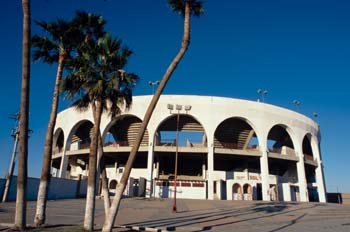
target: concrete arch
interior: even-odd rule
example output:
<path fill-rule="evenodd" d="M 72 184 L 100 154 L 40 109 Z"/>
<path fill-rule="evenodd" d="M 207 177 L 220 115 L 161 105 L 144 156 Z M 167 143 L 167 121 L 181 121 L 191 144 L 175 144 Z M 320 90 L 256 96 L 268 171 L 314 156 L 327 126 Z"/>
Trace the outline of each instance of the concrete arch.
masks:
<path fill-rule="evenodd" d="M 117 186 L 118 182 L 116 179 L 112 179 L 111 181 L 110 179 L 109 186 L 110 191 L 111 190 L 115 190 Z"/>
<path fill-rule="evenodd" d="M 59 128 L 56 129 L 53 136 L 53 144 L 52 148 L 53 150 L 53 154 L 55 154 L 63 152 L 65 138 L 64 137 L 64 133 L 63 129 L 59 127 Z"/>
<path fill-rule="evenodd" d="M 70 150 L 71 146 L 71 141 L 73 136 L 80 127 L 82 125 L 85 123 L 88 123 L 92 125 L 93 128 L 94 123 L 91 121 L 87 119 L 83 119 L 83 120 L 78 121 L 72 128 L 69 132 L 69 133 L 66 139 L 66 151 L 69 150 Z"/>
<path fill-rule="evenodd" d="M 295 154 L 295 148 L 296 150 L 297 141 L 296 136 L 292 129 L 288 126 L 284 124 L 282 124 L 278 123 L 280 124 L 275 124 L 269 128 L 266 139 L 267 142 L 269 140 L 270 134 L 273 133 L 273 129 L 278 128 L 278 127 L 283 129 L 286 132 L 290 139 L 291 144 L 289 144 L 289 141 L 277 141 L 276 139 L 276 142 L 285 142 L 287 143 L 281 145 L 291 145 L 293 146 L 289 148 L 292 148 L 294 151 Z M 268 144 L 266 147 L 269 148 Z M 272 135 L 271 136 L 275 137 L 276 136 Z"/>
<path fill-rule="evenodd" d="M 243 185 L 243 194 L 252 194 L 252 186 L 248 183 L 247 183 Z"/>
<path fill-rule="evenodd" d="M 104 140 L 106 135 L 110 129 L 115 123 L 117 121 L 121 119 L 119 118 L 130 117 L 135 117 L 141 121 L 143 120 L 136 115 L 134 114 L 122 114 L 117 116 L 112 120 L 110 121 L 104 129 L 101 135 L 102 135 L 102 139 Z"/>
<path fill-rule="evenodd" d="M 165 123 L 170 122 L 170 124 L 172 120 L 174 120 L 175 130 L 170 130 L 171 131 L 176 131 L 176 126 L 177 114 L 171 114 L 166 117 L 157 125 L 155 130 L 154 133 L 153 142 L 154 140 L 156 144 L 157 142 L 157 133 L 161 131 L 160 130 L 162 126 L 167 127 L 167 126 L 171 128 L 172 129 L 172 127 L 165 124 Z M 189 118 L 191 119 L 201 127 L 202 131 L 197 131 L 199 132 L 203 132 L 205 137 L 206 142 L 205 143 L 206 147 L 208 146 L 208 142 L 207 133 L 204 126 L 203 125 L 196 117 L 191 114 L 181 114 L 180 112 L 179 117 L 180 124 L 184 122 L 180 120 L 183 119 Z M 193 132 L 196 132 L 196 130 L 193 130 Z M 186 123 L 183 125 L 182 125 L 183 127 Z M 171 125 L 173 125 L 172 123 Z M 204 141 L 204 138 L 203 139 Z"/>
<path fill-rule="evenodd" d="M 124 114 L 116 117 L 115 119 L 108 123 L 104 130 L 102 134 L 102 139 L 104 142 L 108 133 L 115 125 L 115 129 L 119 129 L 118 126 L 125 126 L 129 127 L 125 134 L 124 130 L 121 131 L 124 133 L 118 135 L 119 134 L 112 134 L 114 138 L 115 141 L 118 136 L 120 140 L 123 136 L 124 142 L 126 144 L 122 144 L 121 140 L 117 143 L 121 146 L 131 146 L 132 142 L 136 139 L 136 128 L 131 127 L 134 125 L 134 127 L 135 127 L 134 123 L 141 124 L 142 120 L 138 117 L 136 115 L 130 114 Z M 143 146 L 148 145 L 149 141 L 148 135 L 148 131 L 147 128 L 140 146 Z M 131 138 L 129 134 L 129 133 L 131 133 Z M 132 128 L 132 132 L 128 130 L 131 130 Z M 120 122 L 120 124 L 117 123 Z"/>
<path fill-rule="evenodd" d="M 302 144 L 302 148 L 303 154 L 305 158 L 312 158 L 314 157 L 313 153 L 314 154 L 311 143 L 312 136 L 311 133 L 307 133 L 303 138 Z"/>
<path fill-rule="evenodd" d="M 240 184 L 238 183 L 234 183 L 232 186 L 232 192 L 233 194 L 237 193 L 238 194 L 242 194 L 243 192 L 242 193 L 242 188 Z"/>
<path fill-rule="evenodd" d="M 224 125 L 224 123 L 228 122 L 230 120 L 239 120 L 245 123 L 253 130 L 254 134 L 257 139 L 258 144 L 257 145 L 259 148 L 261 145 L 261 139 L 258 134 L 257 131 L 257 127 L 248 119 L 243 117 L 237 116 L 233 116 L 235 117 L 230 117 L 226 118 L 219 123 L 216 127 L 214 133 L 214 139 L 215 141 L 215 136 L 218 131 L 220 127 Z"/>

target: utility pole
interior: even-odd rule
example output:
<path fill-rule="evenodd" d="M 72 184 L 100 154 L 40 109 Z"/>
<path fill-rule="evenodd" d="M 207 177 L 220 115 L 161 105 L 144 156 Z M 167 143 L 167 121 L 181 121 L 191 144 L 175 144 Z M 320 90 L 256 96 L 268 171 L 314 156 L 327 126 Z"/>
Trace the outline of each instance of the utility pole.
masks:
<path fill-rule="evenodd" d="M 6 180 L 5 187 L 3 195 L 2 202 L 6 202 L 8 198 L 9 192 L 10 187 L 14 169 L 17 151 L 17 147 L 19 139 L 19 113 L 17 113 L 10 117 L 10 118 L 15 120 L 16 122 L 16 128 L 13 128 L 11 134 L 12 137 L 14 137 L 14 145 L 11 159 L 8 171 L 5 178 Z"/>

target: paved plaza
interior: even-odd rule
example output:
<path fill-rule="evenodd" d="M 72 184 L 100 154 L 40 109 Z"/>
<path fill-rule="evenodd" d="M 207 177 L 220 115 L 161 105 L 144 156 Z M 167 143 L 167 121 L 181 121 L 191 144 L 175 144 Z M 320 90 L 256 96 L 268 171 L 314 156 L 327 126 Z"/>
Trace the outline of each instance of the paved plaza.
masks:
<path fill-rule="evenodd" d="M 128 228 L 136 228 L 157 231 L 245 231 L 273 232 L 276 231 L 335 231 L 350 232 L 350 205 L 310 203 L 281 203 L 246 201 L 190 200 L 178 199 L 178 213 L 172 213 L 172 199 L 156 199 L 128 198 L 122 200 L 120 210 L 115 225 L 114 231 L 123 231 L 119 226 L 124 226 Z M 85 205 L 85 199 L 72 199 L 70 200 L 63 200 L 49 201 L 47 211 L 47 223 L 51 225 L 82 225 Z M 4 225 L 4 223 L 13 223 L 14 219 L 15 203 L 12 202 L 8 203 L 0 203 L 0 225 Z M 101 228 L 104 218 L 103 200 L 97 198 L 95 218 L 96 229 Z M 28 213 L 27 222 L 32 224 L 35 211 L 35 206 L 36 202 L 28 202 Z M 5 228 L 0 226 L 0 230 Z"/>

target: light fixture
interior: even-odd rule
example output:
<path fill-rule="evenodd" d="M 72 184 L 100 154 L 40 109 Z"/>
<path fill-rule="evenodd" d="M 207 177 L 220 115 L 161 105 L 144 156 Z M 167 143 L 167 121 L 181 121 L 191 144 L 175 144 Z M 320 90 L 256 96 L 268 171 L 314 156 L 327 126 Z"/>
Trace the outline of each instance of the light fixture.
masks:
<path fill-rule="evenodd" d="M 173 110 L 174 109 L 174 105 L 172 104 L 167 104 L 167 108 L 170 110 Z"/>
<path fill-rule="evenodd" d="M 187 111 L 191 110 L 191 105 L 185 105 L 185 111 Z"/>

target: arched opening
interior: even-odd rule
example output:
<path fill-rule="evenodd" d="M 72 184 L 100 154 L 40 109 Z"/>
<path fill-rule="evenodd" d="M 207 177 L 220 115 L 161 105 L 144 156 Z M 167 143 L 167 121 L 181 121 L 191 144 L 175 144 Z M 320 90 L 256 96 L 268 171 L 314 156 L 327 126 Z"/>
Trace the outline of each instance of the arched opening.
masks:
<path fill-rule="evenodd" d="M 247 150 L 258 149 L 258 141 L 256 133 L 253 129 L 247 122 L 242 119 L 238 118 L 229 118 L 222 122 L 217 128 L 215 132 L 214 139 L 214 148 L 225 148 L 230 149 Z"/>
<path fill-rule="evenodd" d="M 87 176 L 88 159 L 88 155 L 90 146 L 93 129 L 93 123 L 87 120 L 82 120 L 75 125 L 71 131 L 68 137 L 67 142 L 66 149 L 69 156 L 66 176 L 65 177 L 69 179 L 78 179 L 80 175 L 83 176 Z M 79 150 L 78 154 L 70 155 L 74 153 Z"/>
<path fill-rule="evenodd" d="M 58 171 L 60 168 L 62 159 L 62 155 L 64 143 L 64 133 L 62 129 L 60 128 L 58 128 L 55 132 L 53 138 L 53 140 L 52 155 L 53 153 L 51 165 L 52 169 L 52 176 L 56 177 L 58 175 Z"/>
<path fill-rule="evenodd" d="M 172 147 L 170 146 L 176 147 L 176 133 L 178 132 L 179 141 L 178 146 L 181 147 L 207 147 L 207 139 L 206 134 L 203 127 L 193 116 L 185 114 L 174 114 L 169 117 L 161 123 L 156 133 L 155 138 L 155 142 L 156 146 L 165 146 Z"/>
<path fill-rule="evenodd" d="M 111 190 L 115 190 L 118 183 L 117 180 L 111 180 L 109 184 L 109 189 Z"/>
<path fill-rule="evenodd" d="M 302 146 L 304 157 L 305 159 L 313 161 L 314 159 L 314 157 L 311 145 L 311 140 L 310 142 L 311 135 L 309 134 L 304 137 Z"/>
<path fill-rule="evenodd" d="M 109 128 L 105 134 L 104 139 L 104 146 L 122 147 L 125 146 L 133 146 L 143 121 L 135 116 L 129 115 L 122 115 L 113 120 L 107 128 Z M 148 139 L 149 141 L 148 131 L 146 130 L 141 143 L 140 146 L 148 146 Z"/>
<path fill-rule="evenodd" d="M 240 184 L 236 183 L 232 186 L 233 201 L 234 200 L 242 200 L 242 188 L 241 188 Z"/>
<path fill-rule="evenodd" d="M 268 148 L 269 152 L 274 153 L 285 155 L 291 155 L 295 156 L 295 154 L 293 142 L 290 136 L 285 127 L 284 127 L 280 125 L 275 125 L 277 126 L 272 127 L 268 135 Z"/>
<path fill-rule="evenodd" d="M 62 129 L 60 128 L 58 128 L 54 134 L 53 141 L 53 154 L 57 154 L 62 152 L 63 151 L 64 141 L 64 133 Z"/>
<path fill-rule="evenodd" d="M 67 149 L 72 151 L 74 150 L 89 149 L 90 144 L 91 142 L 91 138 L 93 127 L 93 123 L 89 121 L 86 120 L 79 123 L 75 129 L 73 129 L 71 139 L 69 144 L 70 144 L 69 148 Z"/>
<path fill-rule="evenodd" d="M 243 181 L 253 181 L 259 183 L 261 182 L 260 173 L 261 175 L 260 161 L 261 153 L 259 146 L 257 134 L 253 128 L 255 126 L 246 119 L 236 117 L 232 117 L 221 122 L 216 129 L 214 135 L 214 171 L 220 172 L 224 171 L 227 179 L 235 179 Z M 243 197 L 243 192 L 241 192 L 242 196 L 238 196 L 236 198 Z"/>
<path fill-rule="evenodd" d="M 289 133 L 290 129 L 284 125 L 276 125 L 269 130 L 268 139 L 268 159 L 269 175 L 271 175 L 270 187 L 269 194 L 271 200 L 276 200 L 281 198 L 285 195 L 290 195 L 292 198 L 291 191 L 287 191 L 287 189 L 282 187 L 288 184 L 298 184 L 298 179 L 297 166 L 298 158 L 295 153 L 294 146 L 292 139 Z M 277 189 L 281 189 L 281 191 L 277 191 Z"/>
<path fill-rule="evenodd" d="M 156 131 L 154 139 L 155 147 L 154 158 L 154 162 L 158 180 L 173 180 L 175 173 L 175 167 L 176 153 L 178 158 L 177 167 L 177 181 L 185 180 L 190 181 L 204 181 L 200 185 L 203 184 L 206 177 L 207 161 L 207 137 L 204 129 L 200 122 L 191 115 L 187 114 L 173 114 L 161 122 Z M 176 142 L 177 133 L 178 135 L 178 145 Z"/>
<path fill-rule="evenodd" d="M 251 194 L 252 193 L 252 189 L 251 185 L 247 184 L 246 184 L 244 185 L 243 186 L 243 193 L 246 194 Z"/>
<path fill-rule="evenodd" d="M 115 170 L 113 173 L 114 178 L 119 178 L 123 175 L 124 169 L 128 159 L 131 149 L 135 142 L 141 126 L 142 120 L 137 117 L 133 115 L 120 115 L 108 124 L 102 136 L 103 136 L 105 163 L 106 167 Z M 148 148 L 149 140 L 148 130 L 146 130 L 142 140 L 139 148 L 138 153 L 133 164 L 133 170 L 137 170 L 146 169 L 147 167 Z"/>
<path fill-rule="evenodd" d="M 251 185 L 247 183 L 248 184 L 244 184 L 243 187 L 243 199 L 245 200 L 249 200 L 249 201 L 253 200 L 253 194 L 252 187 Z"/>

